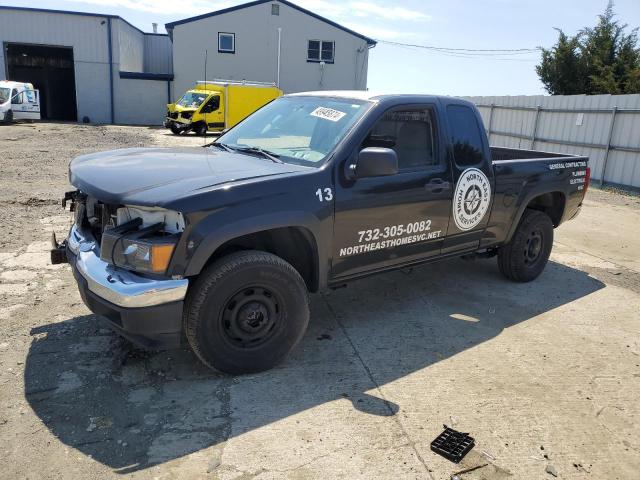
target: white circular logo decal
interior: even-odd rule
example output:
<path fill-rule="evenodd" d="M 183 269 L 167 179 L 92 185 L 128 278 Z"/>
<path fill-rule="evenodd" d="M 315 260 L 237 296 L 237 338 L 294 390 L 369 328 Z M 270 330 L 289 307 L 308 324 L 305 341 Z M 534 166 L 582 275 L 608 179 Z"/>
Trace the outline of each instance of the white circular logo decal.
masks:
<path fill-rule="evenodd" d="M 456 226 L 461 230 L 470 230 L 479 224 L 484 217 L 489 207 L 491 196 L 491 190 L 490 183 L 486 175 L 481 171 L 475 168 L 469 168 L 463 172 L 458 181 L 455 189 L 453 203 L 453 215 Z"/>

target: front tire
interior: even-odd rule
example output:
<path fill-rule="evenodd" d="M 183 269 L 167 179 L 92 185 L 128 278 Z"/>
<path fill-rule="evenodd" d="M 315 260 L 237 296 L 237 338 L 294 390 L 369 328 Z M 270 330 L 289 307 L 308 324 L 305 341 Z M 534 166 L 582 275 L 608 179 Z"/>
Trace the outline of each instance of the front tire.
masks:
<path fill-rule="evenodd" d="M 527 209 L 524 214 L 511 241 L 498 250 L 498 266 L 502 274 L 509 279 L 516 282 L 530 282 L 541 274 L 547 263 L 552 249 L 554 232 L 552 220 L 543 212 Z"/>
<path fill-rule="evenodd" d="M 206 123 L 202 122 L 203 123 L 199 123 L 194 127 L 194 131 L 197 136 L 205 136 L 207 132 L 207 127 Z"/>
<path fill-rule="evenodd" d="M 305 332 L 309 321 L 309 304 L 306 286 L 300 274 L 286 261 L 269 253 L 258 251 L 241 251 L 221 258 L 203 271 L 190 290 L 185 304 L 184 329 L 190 346 L 203 363 L 212 369 L 231 374 L 253 373 L 270 369 L 282 361 L 301 339 Z"/>
<path fill-rule="evenodd" d="M 171 132 L 175 135 L 180 135 L 183 133 L 183 129 L 181 129 L 174 123 L 173 122 L 170 126 L 170 128 Z"/>
<path fill-rule="evenodd" d="M 5 114 L 4 121 L 4 123 L 9 124 L 13 123 L 13 114 L 12 110 L 8 110 Z"/>

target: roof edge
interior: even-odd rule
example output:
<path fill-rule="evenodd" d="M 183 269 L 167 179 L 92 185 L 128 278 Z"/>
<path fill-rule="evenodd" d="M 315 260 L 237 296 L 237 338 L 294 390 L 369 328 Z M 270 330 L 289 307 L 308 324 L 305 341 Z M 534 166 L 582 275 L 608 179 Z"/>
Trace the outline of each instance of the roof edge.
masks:
<path fill-rule="evenodd" d="M 345 32 L 355 36 L 364 40 L 372 47 L 378 44 L 376 40 L 354 31 L 337 23 L 311 11 L 297 5 L 287 0 L 254 0 L 254 1 L 203 14 L 172 22 L 166 23 L 165 27 L 168 32 L 176 26 L 216 16 L 271 2 L 278 2 L 326 23 Z"/>
<path fill-rule="evenodd" d="M 31 7 L 27 7 L 4 5 L 0 5 L 0 10 L 6 10 L 27 11 L 44 13 L 63 14 L 82 16 L 104 18 L 119 19 L 139 32 L 144 35 L 168 36 L 168 34 L 145 32 L 128 21 L 119 15 L 109 14 L 105 14 L 77 11 L 53 9 L 46 9 Z"/>
<path fill-rule="evenodd" d="M 123 79 L 134 79 L 149 80 L 170 81 L 174 81 L 174 74 L 170 73 L 157 73 L 139 72 L 119 71 L 119 77 Z"/>

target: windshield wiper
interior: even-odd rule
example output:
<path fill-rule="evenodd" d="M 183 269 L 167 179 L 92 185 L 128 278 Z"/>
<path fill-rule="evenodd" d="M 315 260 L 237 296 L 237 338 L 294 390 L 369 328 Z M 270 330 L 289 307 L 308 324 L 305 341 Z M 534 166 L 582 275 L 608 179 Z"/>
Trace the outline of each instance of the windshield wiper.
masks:
<path fill-rule="evenodd" d="M 259 147 L 254 146 L 252 147 L 230 147 L 237 151 L 242 152 L 256 153 L 260 154 L 264 157 L 276 163 L 285 163 L 279 159 L 279 154 L 263 149 Z"/>
<path fill-rule="evenodd" d="M 216 146 L 228 152 L 232 152 L 235 150 L 232 148 L 224 143 L 223 143 L 215 141 L 205 146 Z"/>
<path fill-rule="evenodd" d="M 235 150 L 225 143 L 219 142 L 211 142 L 209 145 L 216 147 L 220 147 L 222 149 L 227 151 L 228 152 L 233 152 L 233 150 Z"/>

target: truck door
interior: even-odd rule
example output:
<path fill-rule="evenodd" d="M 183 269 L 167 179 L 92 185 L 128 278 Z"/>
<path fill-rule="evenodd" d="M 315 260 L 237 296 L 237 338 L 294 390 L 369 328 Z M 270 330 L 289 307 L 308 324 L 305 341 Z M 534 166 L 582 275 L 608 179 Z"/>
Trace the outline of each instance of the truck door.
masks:
<path fill-rule="evenodd" d="M 14 88 L 11 94 L 11 109 L 13 113 L 13 118 L 16 120 L 25 119 L 26 115 L 25 106 L 24 91 Z"/>
<path fill-rule="evenodd" d="M 37 90 L 27 89 L 13 89 L 12 92 L 11 107 L 14 119 L 19 120 L 33 120 L 40 119 L 39 97 L 39 93 Z"/>
<path fill-rule="evenodd" d="M 361 178 L 346 183 L 336 182 L 332 279 L 338 279 L 399 264 L 407 263 L 438 255 L 447 229 L 451 208 L 451 171 L 445 156 L 444 145 L 439 137 L 435 105 L 393 107 L 382 115 L 363 139 L 358 151 L 367 147 L 382 147 L 395 149 L 398 159 L 399 172 L 392 176 Z"/>
<path fill-rule="evenodd" d="M 210 97 L 201 109 L 201 113 L 204 115 L 207 126 L 210 129 L 220 129 L 224 128 L 224 119 L 223 110 L 221 107 L 220 96 L 216 94 Z"/>
<path fill-rule="evenodd" d="M 464 103 L 454 101 L 444 102 L 444 109 L 447 125 L 454 180 L 452 216 L 442 250 L 444 254 L 477 249 L 481 237 L 488 223 L 494 188 L 494 178 L 489 145 L 482 128 L 482 121 L 476 110 Z"/>

